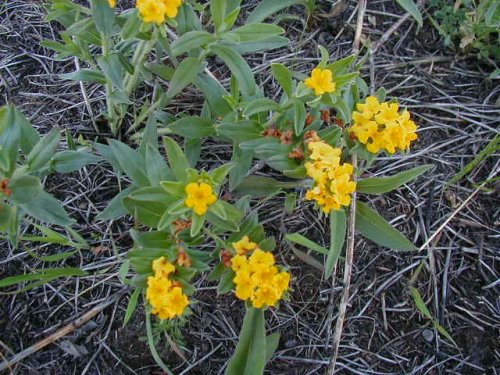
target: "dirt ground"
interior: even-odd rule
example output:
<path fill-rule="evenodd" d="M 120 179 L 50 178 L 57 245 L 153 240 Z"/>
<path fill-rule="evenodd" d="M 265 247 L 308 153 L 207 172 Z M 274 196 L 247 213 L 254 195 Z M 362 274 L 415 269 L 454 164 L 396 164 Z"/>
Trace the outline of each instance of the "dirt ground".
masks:
<path fill-rule="evenodd" d="M 420 248 L 439 229 L 439 234 L 421 251 L 396 252 L 359 238 L 356 242 L 351 292 L 337 366 L 338 374 L 500 374 L 500 234 L 498 182 L 479 190 L 478 185 L 499 173 L 499 155 L 492 156 L 453 187 L 445 190 L 444 185 L 482 150 L 499 130 L 500 82 L 488 78 L 493 68 L 443 47 L 440 36 L 427 22 L 420 31 L 411 17 L 383 43 L 361 72 L 374 88 L 385 87 L 389 97 L 396 97 L 409 108 L 419 126 L 419 139 L 411 153 L 381 159 L 369 170 L 370 175 L 389 174 L 423 164 L 435 164 L 435 169 L 395 192 L 379 197 L 360 196 L 360 200 L 371 201 L 378 211 Z M 150 353 L 145 338 L 144 311 L 140 308 L 126 327 L 121 328 L 128 300 L 118 277 L 119 267 L 132 243 L 127 234 L 133 223 L 129 218 L 108 224 L 93 220 L 120 188 L 110 166 L 102 163 L 69 175 L 57 175 L 44 181 L 47 189 L 65 203 L 66 208 L 78 222 L 74 227 L 93 245 L 93 251 L 84 251 L 56 265 L 81 267 L 91 275 L 78 279 L 62 279 L 20 294 L 0 294 L 0 361 L 28 348 L 100 303 L 118 295 L 117 301 L 81 328 L 23 361 L 13 370 L 14 374 L 161 374 Z M 0 104 L 9 101 L 17 105 L 43 134 L 56 125 L 91 140 L 104 139 L 108 134 L 94 130 L 91 118 L 104 109 L 104 92 L 100 86 L 85 85 L 91 101 L 92 115 L 86 106 L 78 83 L 63 81 L 58 75 L 75 70 L 75 59 L 56 61 L 54 53 L 38 44 L 44 39 L 58 39 L 58 26 L 45 22 L 42 1 L 11 0 L 0 3 Z M 278 239 L 277 257 L 292 269 L 294 290 L 289 301 L 266 313 L 268 333 L 281 331 L 281 342 L 265 373 L 274 374 L 323 374 L 332 354 L 331 339 L 342 289 L 343 266 L 338 268 L 335 282 L 322 280 L 321 272 L 297 259 L 280 232 L 281 225 L 289 232 L 297 231 L 323 245 L 330 243 L 327 219 L 319 216 L 310 203 L 303 201 L 304 192 L 300 190 L 300 208 L 288 217 L 283 211 L 283 194 L 265 202 L 255 201 L 266 230 Z M 244 312 L 242 304 L 231 296 L 217 297 L 216 285 L 204 276 L 197 280 L 193 314 L 182 329 L 181 346 L 186 362 L 170 350 L 163 337 L 159 345 L 160 355 L 176 374 L 222 374 L 236 343 Z M 326 47 L 334 58 L 349 55 L 356 26 L 357 1 L 351 0 L 340 14 L 332 17 L 327 14 L 333 1 L 320 1 L 319 10 L 305 30 L 303 8 L 293 6 L 281 23 L 291 41 L 288 47 L 246 57 L 262 85 L 274 93 L 277 87 L 268 70 L 270 62 L 280 62 L 298 71 L 308 72 L 318 61 L 318 43 Z M 368 0 L 362 39 L 377 42 L 405 13 L 391 0 Z M 44 267 L 44 263 L 30 256 L 23 246 L 14 251 L 6 242 L 0 242 L 0 278 Z M 409 286 L 417 287 L 432 314 L 451 335 L 456 345 L 440 335 L 415 307 Z M 190 87 L 166 109 L 174 114 L 186 108 L 195 113 L 200 107 L 201 95 Z M 229 158 L 229 147 L 208 141 L 204 144 L 200 166 L 207 166 Z M 227 70 L 215 60 L 210 67 L 227 85 Z M 42 244 L 33 249 L 42 254 L 54 254 L 62 249 Z M 243 15 L 254 7 L 257 1 L 244 1 Z M 137 95 L 137 108 L 148 93 L 147 89 Z M 411 278 L 422 263 L 423 267 L 415 281 Z M 273 171 L 262 169 L 260 175 L 274 175 Z"/>

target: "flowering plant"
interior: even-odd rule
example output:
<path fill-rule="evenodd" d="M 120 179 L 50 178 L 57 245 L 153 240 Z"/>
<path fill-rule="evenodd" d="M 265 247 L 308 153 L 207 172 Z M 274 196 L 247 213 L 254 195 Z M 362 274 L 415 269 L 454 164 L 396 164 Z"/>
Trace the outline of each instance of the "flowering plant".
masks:
<path fill-rule="evenodd" d="M 179 323 L 192 312 L 190 307 L 195 303 L 193 281 L 200 273 L 211 270 L 210 280 L 218 280 L 218 293 L 233 293 L 247 308 L 237 347 L 227 366 L 227 374 L 262 374 L 267 361 L 279 344 L 279 333 L 266 336 L 264 312 L 290 297 L 294 274 L 285 266 L 278 263 L 273 253 L 277 240 L 266 234 L 250 199 L 275 194 L 291 188 L 300 191 L 300 199 L 293 193 L 286 194 L 289 208 L 304 200 L 314 202 L 315 208 L 330 219 L 330 245 L 329 250 L 298 233 L 285 234 L 285 240 L 305 247 L 325 258 L 322 267 L 325 279 L 331 277 L 345 245 L 348 225 L 350 230 L 348 238 L 352 246 L 355 231 L 381 245 L 400 250 L 412 250 L 414 246 L 367 204 L 357 200 L 357 193 L 380 194 L 393 190 L 428 170 L 429 166 L 419 167 L 387 177 L 365 177 L 379 153 L 407 152 L 417 137 L 417 127 L 407 110 L 401 110 L 397 101 L 386 101 L 383 88 L 369 96 L 367 83 L 359 76 L 360 65 L 355 54 L 332 62 L 326 48 L 320 47 L 321 59 L 307 76 L 281 64 L 272 64 L 270 69 L 281 90 L 279 98 L 270 99 L 257 85 L 252 70 L 241 55 L 286 44 L 283 28 L 263 22 L 267 17 L 293 3 L 270 0 L 262 1 L 241 26 L 235 27 L 240 10 L 240 0 L 214 0 L 206 7 L 191 1 L 171 0 L 137 0 L 134 9 L 119 11 L 119 2 L 112 0 L 91 0 L 89 9 L 68 0 L 52 0 L 48 17 L 64 26 L 62 42 L 46 41 L 44 45 L 58 52 L 60 58 L 75 57 L 87 66 L 62 77 L 82 83 L 103 84 L 106 94 L 106 119 L 113 137 L 120 137 L 124 128 L 139 145 L 132 147 L 117 139 L 91 144 L 100 156 L 80 153 L 84 161 L 75 161 L 71 168 L 54 157 L 56 169 L 62 172 L 102 159 L 111 165 L 125 186 L 95 219 L 110 221 L 130 214 L 136 225 L 129 231 L 134 243 L 120 271 L 122 281 L 134 289 L 127 308 L 125 324 L 135 310 L 141 295 L 145 304 L 148 341 L 155 360 L 169 374 L 154 346 L 151 319 Z M 231 160 L 210 169 L 197 168 L 203 139 L 232 144 Z M 169 115 L 167 105 L 191 83 L 202 92 L 205 99 L 201 112 Z M 57 130 L 26 148 L 28 166 L 45 167 L 54 154 L 58 139 Z M 231 73 L 230 85 L 223 86 L 212 73 L 207 59 L 210 55 L 220 57 Z M 3 148 L 0 169 L 8 179 L 12 176 L 16 162 Z M 134 91 L 140 87 L 154 87 L 141 109 L 134 108 Z M 20 190 L 9 182 L 0 192 L 9 197 L 8 188 L 28 214 L 36 211 L 17 198 Z M 256 176 L 255 172 L 266 166 L 281 173 L 278 179 Z M 58 219 L 47 222 L 63 225 L 70 224 L 66 214 L 54 212 Z M 209 13 L 209 25 L 202 25 L 199 15 Z M 36 138 L 32 130 L 26 130 L 23 139 Z M 6 139 L 2 144 L 17 155 L 17 143 L 14 151 Z"/>

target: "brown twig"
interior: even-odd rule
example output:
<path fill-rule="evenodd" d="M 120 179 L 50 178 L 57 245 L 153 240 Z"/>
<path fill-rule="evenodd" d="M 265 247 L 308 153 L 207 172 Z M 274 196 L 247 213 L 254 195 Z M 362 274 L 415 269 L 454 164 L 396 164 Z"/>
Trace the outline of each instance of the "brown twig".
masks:
<path fill-rule="evenodd" d="M 24 350 L 5 361 L 0 363 L 0 371 L 11 369 L 17 363 L 40 350 L 79 328 L 99 313 L 109 306 L 117 301 L 125 292 L 127 288 L 125 288 L 117 292 L 113 298 L 107 300 L 96 306 L 79 318 L 42 340 Z"/>
<path fill-rule="evenodd" d="M 344 287 L 342 297 L 339 308 L 339 315 L 337 320 L 332 344 L 334 349 L 334 353 L 331 359 L 327 372 L 328 375 L 332 375 L 335 369 L 342 332 L 349 298 L 349 291 L 351 280 L 355 239 L 355 225 L 356 203 L 356 192 L 354 192 L 352 198 L 348 220 L 347 244 L 344 271 Z M 353 154 L 350 161 L 356 170 L 357 165 L 357 155 Z M 353 178 L 356 183 L 356 177 L 354 173 Z"/>

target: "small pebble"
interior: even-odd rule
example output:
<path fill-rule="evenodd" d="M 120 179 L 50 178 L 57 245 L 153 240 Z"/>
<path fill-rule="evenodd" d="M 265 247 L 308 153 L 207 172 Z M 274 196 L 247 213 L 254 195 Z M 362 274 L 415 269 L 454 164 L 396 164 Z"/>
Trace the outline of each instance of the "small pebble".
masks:
<path fill-rule="evenodd" d="M 432 330 L 428 329 L 424 329 L 422 333 L 422 334 L 424 338 L 427 342 L 431 342 L 434 338 L 434 332 Z"/>

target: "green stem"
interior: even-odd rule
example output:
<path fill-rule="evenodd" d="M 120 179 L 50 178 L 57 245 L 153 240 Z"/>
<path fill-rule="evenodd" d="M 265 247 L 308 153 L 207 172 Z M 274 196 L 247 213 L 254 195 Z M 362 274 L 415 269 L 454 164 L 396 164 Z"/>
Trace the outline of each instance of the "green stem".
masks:
<path fill-rule="evenodd" d="M 106 89 L 106 101 L 108 117 L 108 120 L 113 136 L 116 136 L 117 129 L 116 126 L 115 110 L 113 100 L 112 102 L 111 95 L 113 90 L 112 83 L 108 80 L 106 80 L 105 91 Z M 108 37 L 103 33 L 101 33 L 102 49 L 102 55 L 105 59 L 109 56 L 110 48 L 110 41 Z"/>
<path fill-rule="evenodd" d="M 132 75 L 126 75 L 124 83 L 125 91 L 126 95 L 130 95 L 135 85 L 136 85 L 140 70 L 140 66 L 146 57 L 152 49 L 157 39 L 158 30 L 156 27 L 153 32 L 149 41 L 141 41 L 138 46 L 136 50 L 132 59 L 131 63 L 134 68 L 134 71 Z"/>

